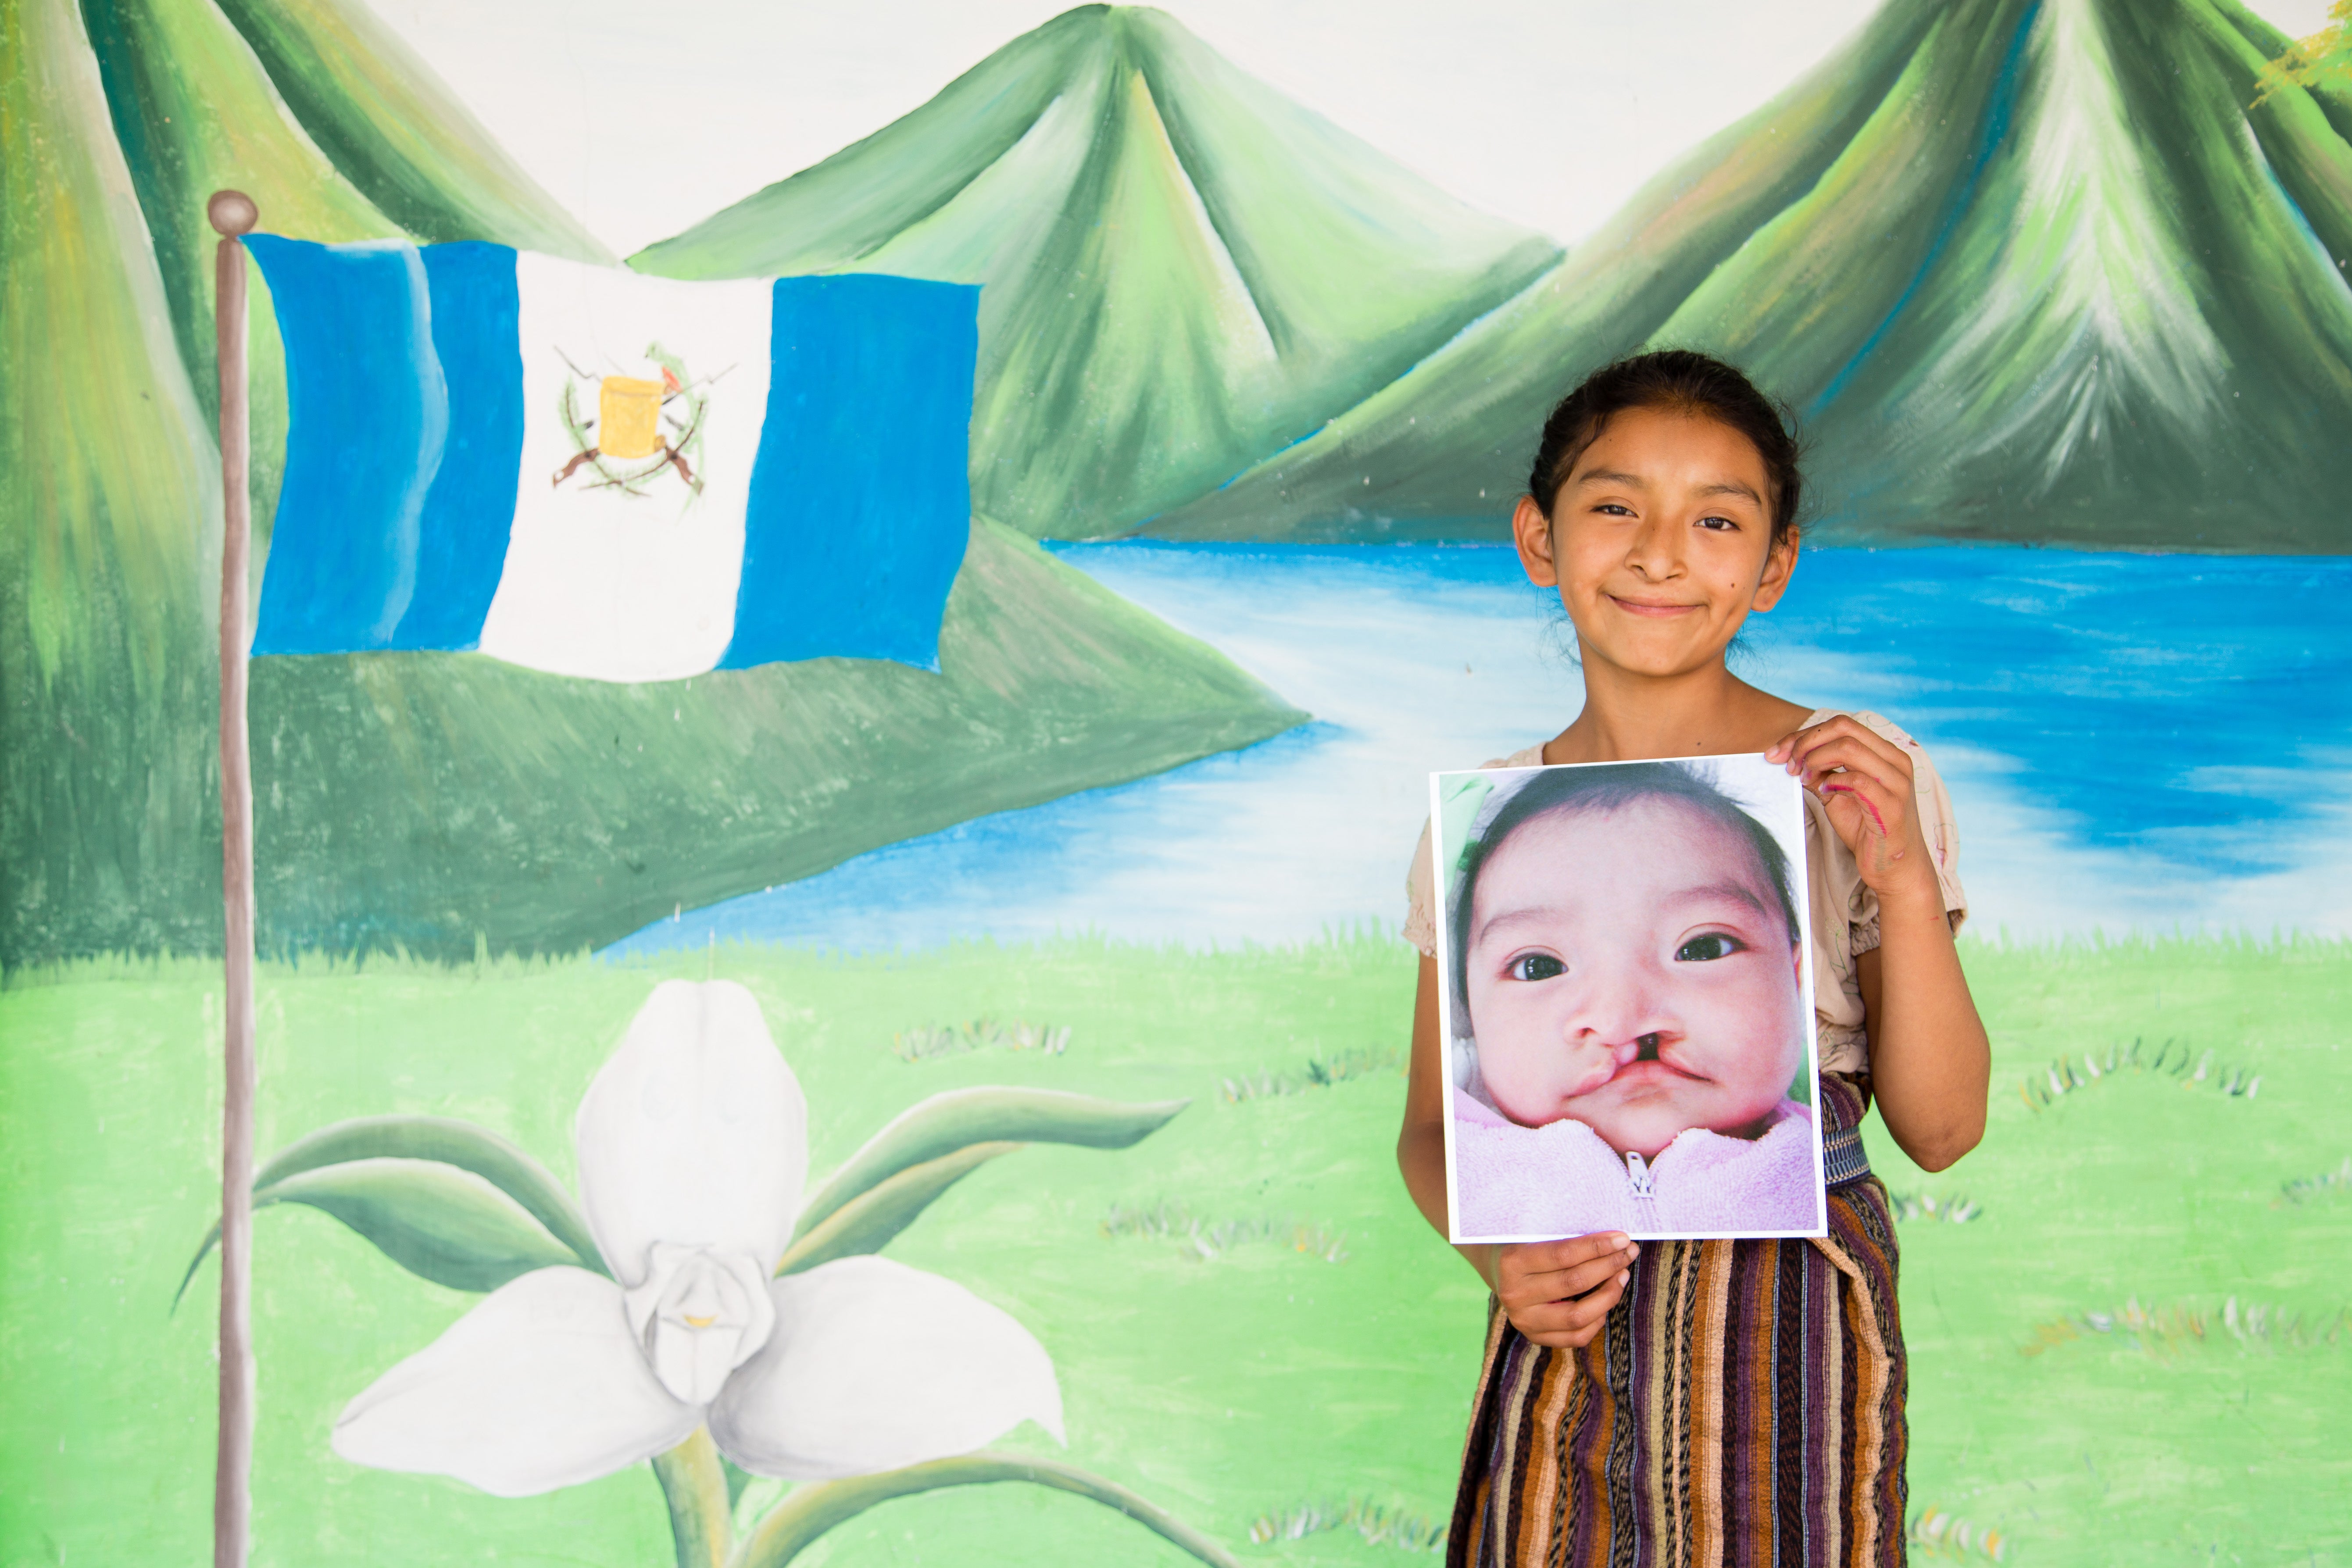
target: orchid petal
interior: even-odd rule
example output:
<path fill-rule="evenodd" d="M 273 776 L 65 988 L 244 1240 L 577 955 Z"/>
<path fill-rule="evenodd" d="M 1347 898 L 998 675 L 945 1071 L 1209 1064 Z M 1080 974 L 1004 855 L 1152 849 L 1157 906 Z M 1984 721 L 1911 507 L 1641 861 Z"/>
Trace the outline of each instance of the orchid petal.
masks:
<path fill-rule="evenodd" d="M 950 1280 L 877 1257 L 847 1258 L 772 1282 L 777 1321 L 765 1348 L 731 1376 L 708 1416 L 713 1438 L 738 1465 L 752 1473 L 799 1480 L 834 1479 L 875 1473 L 979 1449 L 1025 1419 L 1034 1419 L 1061 1441 L 1063 1406 L 1052 1363 L 1043 1346 L 1012 1317 Z"/>
<path fill-rule="evenodd" d="M 656 987 L 583 1096 L 575 1127 L 579 1175 L 586 1218 L 609 1267 L 626 1288 L 645 1282 L 656 1242 L 748 1253 L 769 1273 L 784 1250 L 805 1180 L 807 1149 L 805 1097 L 770 1035 L 755 997 L 739 984 L 670 981 Z"/>
<path fill-rule="evenodd" d="M 562 1265 L 526 1273 L 494 1291 L 424 1350 L 395 1365 L 346 1406 L 332 1433 L 332 1447 L 345 1459 L 377 1468 L 450 1475 L 499 1497 L 527 1496 L 590 1480 L 663 1452 L 688 1436 L 700 1421 L 700 1410 L 672 1398 L 655 1376 L 630 1330 L 621 1289 L 607 1279 Z"/>

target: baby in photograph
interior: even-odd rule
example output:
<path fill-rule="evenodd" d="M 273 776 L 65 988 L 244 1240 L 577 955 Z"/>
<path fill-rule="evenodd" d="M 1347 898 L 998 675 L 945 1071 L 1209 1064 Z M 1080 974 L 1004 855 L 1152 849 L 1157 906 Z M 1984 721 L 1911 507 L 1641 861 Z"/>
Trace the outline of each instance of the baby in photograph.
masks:
<path fill-rule="evenodd" d="M 1801 926 L 1788 858 L 1774 837 L 1692 764 L 1652 763 L 1546 771 L 1491 796 L 1474 827 L 1448 900 L 1456 1044 L 1454 1113 L 1457 1221 L 1464 1237 L 1573 1236 L 1616 1228 L 1640 1235 L 1815 1230 L 1820 1223 L 1811 1113 L 1788 1093 L 1806 1058 Z"/>

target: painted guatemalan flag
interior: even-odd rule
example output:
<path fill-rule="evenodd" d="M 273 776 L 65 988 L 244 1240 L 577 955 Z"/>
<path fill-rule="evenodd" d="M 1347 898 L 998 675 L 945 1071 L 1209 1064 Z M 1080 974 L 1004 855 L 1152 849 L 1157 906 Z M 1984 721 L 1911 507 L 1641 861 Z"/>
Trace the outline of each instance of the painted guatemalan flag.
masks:
<path fill-rule="evenodd" d="M 977 344 L 977 288 L 877 275 L 682 283 L 475 243 L 322 245 L 257 234 L 247 240 L 268 283 L 287 354 L 289 447 L 252 651 L 257 656 L 393 649 L 473 650 L 541 670 L 614 681 L 652 681 L 828 655 L 937 668 L 940 623 L 969 537 L 968 434 Z"/>

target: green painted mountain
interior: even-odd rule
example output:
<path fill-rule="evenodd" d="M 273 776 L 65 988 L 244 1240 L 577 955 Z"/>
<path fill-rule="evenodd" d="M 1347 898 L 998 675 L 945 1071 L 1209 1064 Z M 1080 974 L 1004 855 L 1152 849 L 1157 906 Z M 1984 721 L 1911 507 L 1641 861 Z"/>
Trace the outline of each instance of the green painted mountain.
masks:
<path fill-rule="evenodd" d="M 0 0 L 0 958 L 58 950 L 31 934 L 57 919 L 58 904 L 110 908 L 108 942 L 146 946 L 202 941 L 197 885 L 218 886 L 218 840 L 209 730 L 216 674 L 198 578 L 207 555 L 218 572 L 218 460 L 174 344 L 169 311 L 140 204 L 109 125 L 105 97 L 69 0 Z"/>
<path fill-rule="evenodd" d="M 246 189 L 261 202 L 265 229 L 331 241 L 404 236 L 427 240 L 488 238 L 583 260 L 611 260 L 610 254 L 541 191 L 400 42 L 349 0 L 86 0 L 79 14 L 103 83 L 114 136 L 147 219 L 179 346 L 209 424 L 215 408 L 211 300 L 214 236 L 205 216 L 205 197 L 225 185 Z M 285 422 L 281 353 L 258 275 L 252 320 L 257 517 L 270 516 Z"/>
<path fill-rule="evenodd" d="M 1115 531 L 1200 494 L 1370 395 L 1539 274 L 1559 253 L 1549 241 L 1465 207 L 1355 139 L 1234 68 L 1160 11 L 1091 5 L 1066 13 L 994 53 L 921 107 L 873 135 L 632 258 L 640 269 L 691 279 L 857 269 L 983 283 L 980 378 L 973 421 L 972 481 L 978 509 L 1034 534 L 1077 538 Z"/>
<path fill-rule="evenodd" d="M 1306 441 L 1148 525 L 1171 538 L 1498 538 L 1547 407 L 1591 367 L 1645 346 L 1695 346 L 1732 357 L 1801 412 L 1812 450 L 1816 536 L 1858 540 L 1987 539 L 2128 548 L 2341 552 L 2352 543 L 2352 100 L 2289 86 L 2252 110 L 2257 72 L 2287 41 L 2231 0 L 1892 0 L 1846 47 L 1785 93 L 1664 172 L 1560 266 L 1406 375 Z"/>
<path fill-rule="evenodd" d="M 252 192 L 270 228 L 322 239 L 480 237 L 588 258 L 603 254 L 362 11 L 322 0 L 0 0 L 0 967 L 100 949 L 217 946 L 219 863 L 213 707 L 219 512 L 205 195 L 225 184 Z M 657 910 L 761 886 L 961 817 L 1136 775 L 1281 731 L 1299 717 L 1221 658 L 1060 568 L 1012 534 L 981 526 L 949 613 L 943 677 L 837 660 L 774 668 L 646 692 L 561 681 L 473 658 L 395 657 L 262 664 L 253 686 L 265 941 L 277 948 L 398 941 L 428 951 L 575 945 Z M 257 517 L 269 516 L 285 422 L 282 369 L 267 294 L 257 289 L 253 335 Z M 640 742 L 654 763 L 615 761 Z"/>
<path fill-rule="evenodd" d="M 252 676 L 262 946 L 390 949 L 459 958 L 476 949 L 565 952 L 613 941 L 664 915 L 820 871 L 867 848 L 1257 742 L 1305 720 L 1221 656 L 1139 610 L 1010 529 L 978 521 L 941 629 L 940 674 L 867 661 L 822 659 L 638 687 L 537 675 L 473 655 L 374 655 L 257 660 Z"/>

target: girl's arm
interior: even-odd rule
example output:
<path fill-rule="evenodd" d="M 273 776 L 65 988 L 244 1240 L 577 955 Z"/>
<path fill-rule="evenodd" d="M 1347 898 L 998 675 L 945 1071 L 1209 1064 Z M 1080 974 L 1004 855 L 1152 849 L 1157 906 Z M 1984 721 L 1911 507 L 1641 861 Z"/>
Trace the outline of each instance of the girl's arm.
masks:
<path fill-rule="evenodd" d="M 1855 856 L 1862 878 L 1879 901 L 1881 946 L 1857 960 L 1869 1041 L 1873 1095 L 1889 1132 L 1915 1163 L 1930 1172 L 1947 1169 L 1978 1144 L 1985 1128 L 1990 1072 L 1989 1043 L 1959 963 L 1939 884 L 1918 817 L 1913 765 L 1906 752 L 1848 715 L 1785 737 L 1768 755 L 1789 765 L 1823 802 L 1832 827 Z"/>
<path fill-rule="evenodd" d="M 1439 1020 L 1440 977 L 1435 959 L 1421 956 L 1412 1037 L 1406 1103 L 1396 1156 L 1409 1193 L 1428 1223 L 1442 1236 L 1448 1235 L 1443 1093 L 1439 1076 L 1444 1070 L 1444 1040 Z M 1495 1283 L 1493 1245 L 1476 1244 L 1457 1248 L 1491 1288 Z"/>
<path fill-rule="evenodd" d="M 1909 933 L 1899 949 L 1893 942 L 1856 960 L 1870 1047 L 1873 1097 L 1891 1134 L 1915 1163 L 1930 1173 L 1946 1169 L 1978 1145 L 1985 1130 L 1990 1068 L 1988 1040 L 1965 983 L 1938 897 L 1934 923 L 1942 928 L 1939 952 L 1933 928 Z"/>
<path fill-rule="evenodd" d="M 1591 1342 L 1623 1291 L 1637 1248 L 1622 1233 L 1603 1233 L 1554 1242 L 1510 1245 L 1470 1244 L 1457 1248 L 1498 1298 L 1512 1323 L 1531 1342 L 1552 1348 L 1578 1348 Z M 1396 1155 L 1406 1186 L 1417 1207 L 1441 1237 L 1448 1235 L 1442 1073 L 1444 1069 L 1444 1037 L 1439 1019 L 1441 983 L 1435 960 L 1423 955 L 1416 997 L 1407 1100 Z"/>

